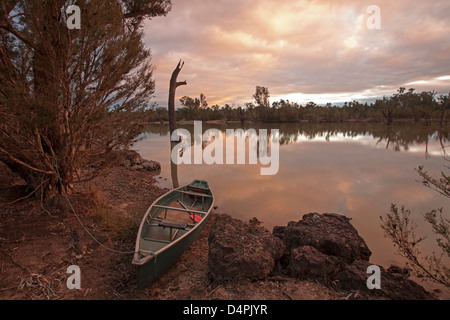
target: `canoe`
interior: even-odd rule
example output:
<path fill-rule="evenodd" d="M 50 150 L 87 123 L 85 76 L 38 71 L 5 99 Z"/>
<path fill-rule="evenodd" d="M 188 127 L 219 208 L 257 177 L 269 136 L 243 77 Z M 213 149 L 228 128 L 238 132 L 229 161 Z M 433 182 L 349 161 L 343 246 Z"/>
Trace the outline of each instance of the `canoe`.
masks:
<path fill-rule="evenodd" d="M 208 220 L 214 204 L 214 197 L 206 181 L 194 180 L 191 184 L 174 189 L 157 199 L 149 208 L 142 219 L 137 236 L 135 251 L 132 263 L 138 266 L 137 275 L 137 284 L 140 289 L 145 289 L 151 284 L 178 259 L 181 254 L 193 243 L 202 231 Z"/>
<path fill-rule="evenodd" d="M 187 190 L 202 193 L 206 193 L 206 195 L 209 191 L 209 186 L 207 182 L 205 181 L 199 180 L 195 180 L 187 186 Z"/>

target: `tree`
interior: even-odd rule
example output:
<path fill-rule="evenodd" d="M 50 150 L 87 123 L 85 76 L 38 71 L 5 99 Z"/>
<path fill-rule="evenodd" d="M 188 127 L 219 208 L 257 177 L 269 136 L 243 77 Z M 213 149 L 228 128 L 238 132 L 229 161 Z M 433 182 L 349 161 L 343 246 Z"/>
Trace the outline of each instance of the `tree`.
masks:
<path fill-rule="evenodd" d="M 450 94 L 446 95 L 440 95 L 438 99 L 439 100 L 440 116 L 440 121 L 439 125 L 441 129 L 442 128 L 447 124 L 447 119 L 445 116 L 446 111 L 449 109 L 450 109 Z"/>
<path fill-rule="evenodd" d="M 375 103 L 375 107 L 380 110 L 388 125 L 393 125 L 394 119 L 398 114 L 400 110 L 404 111 L 409 109 L 411 105 L 415 105 L 411 100 L 417 96 L 414 93 L 415 89 L 411 88 L 406 93 L 406 88 L 402 87 L 397 90 L 397 93 L 388 98 L 383 96 L 383 100 L 377 100 Z"/>
<path fill-rule="evenodd" d="M 253 98 L 255 101 L 257 106 L 261 107 L 265 107 L 269 108 L 270 106 L 269 97 L 270 99 L 270 93 L 267 87 L 258 86 L 257 85 L 255 95 L 254 93 Z"/>
<path fill-rule="evenodd" d="M 198 109 L 199 105 L 200 104 L 198 98 L 197 100 L 188 96 L 184 96 L 179 100 L 182 106 L 190 110 Z"/>
<path fill-rule="evenodd" d="M 441 237 L 437 239 L 437 243 L 442 252 L 439 256 L 434 253 L 430 256 L 422 256 L 418 246 L 425 238 L 418 236 L 415 231 L 416 226 L 410 216 L 410 211 L 403 206 L 399 209 L 396 205 L 392 204 L 390 213 L 384 218 L 382 218 L 382 227 L 385 233 L 393 242 L 397 247 L 400 254 L 407 259 L 418 276 L 446 286 L 450 288 L 450 270 L 442 259 L 448 259 L 450 256 L 450 221 L 443 216 L 443 209 L 433 210 L 424 214 L 425 221 L 431 225 L 434 234 Z"/>
<path fill-rule="evenodd" d="M 244 123 L 245 121 L 245 111 L 240 105 L 237 109 L 238 116 L 241 123 Z"/>
<path fill-rule="evenodd" d="M 162 107 L 159 107 L 155 109 L 156 115 L 156 120 L 159 121 L 160 124 L 163 124 L 164 122 L 169 120 L 168 111 L 167 109 Z"/>
<path fill-rule="evenodd" d="M 199 105 L 200 108 L 202 109 L 206 109 L 208 106 L 207 99 L 206 101 L 206 96 L 204 94 L 200 94 Z"/>
<path fill-rule="evenodd" d="M 394 111 L 397 105 L 397 101 L 396 98 L 391 98 L 389 99 L 383 96 L 383 100 L 376 100 L 375 105 L 376 108 L 380 109 L 382 114 L 386 121 L 387 125 L 391 125 L 393 124 L 394 116 Z"/>
<path fill-rule="evenodd" d="M 424 219 L 431 227 L 433 233 L 436 237 L 437 246 L 441 252 L 438 256 L 436 253 L 423 257 L 417 245 L 426 238 L 417 235 L 415 230 L 416 226 L 410 217 L 410 211 L 403 206 L 399 209 L 396 204 L 392 204 L 390 212 L 385 218 L 381 217 L 382 223 L 382 228 L 387 236 L 390 238 L 397 247 L 400 254 L 408 260 L 418 276 L 423 277 L 434 282 L 450 287 L 450 269 L 447 261 L 450 257 L 450 220 L 444 217 L 443 208 L 438 209 L 434 209 L 424 214 Z M 440 178 L 433 177 L 425 170 L 423 166 L 419 166 L 416 170 L 420 174 L 422 184 L 448 198 L 450 198 L 450 176 L 442 172 Z"/>
<path fill-rule="evenodd" d="M 129 148 L 136 140 L 140 112 L 153 93 L 155 86 L 152 76 L 151 53 L 143 45 L 142 23 L 144 19 L 167 14 L 171 7 L 171 1 L 158 0 L 82 0 L 78 1 L 48 0 L 18 0 L 2 2 L 0 9 L 1 20 L 0 25 L 0 160 L 23 178 L 32 190 L 70 192 L 74 181 L 85 181 L 93 178 L 116 160 L 118 151 Z M 76 3 L 82 10 L 82 28 L 71 30 L 66 27 L 68 5 Z M 88 166 L 96 169 L 87 171 Z"/>
<path fill-rule="evenodd" d="M 180 60 L 177 66 L 174 70 L 171 77 L 170 82 L 169 95 L 168 104 L 169 114 L 169 118 L 170 134 L 172 134 L 176 129 L 175 106 L 175 97 L 176 89 L 180 86 L 187 85 L 187 81 L 179 82 L 178 83 L 177 78 L 182 69 L 185 63 Z"/>
<path fill-rule="evenodd" d="M 201 94 L 200 93 L 200 98 L 192 98 L 188 96 L 184 96 L 179 100 L 182 105 L 190 110 L 205 109 L 208 107 L 208 103 L 207 103 L 205 95 Z"/>

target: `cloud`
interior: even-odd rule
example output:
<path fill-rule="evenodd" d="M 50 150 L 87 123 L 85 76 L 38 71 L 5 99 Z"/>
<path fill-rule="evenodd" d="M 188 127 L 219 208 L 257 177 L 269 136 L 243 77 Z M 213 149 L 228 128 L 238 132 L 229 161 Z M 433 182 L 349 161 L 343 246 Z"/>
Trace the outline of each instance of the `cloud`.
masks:
<path fill-rule="evenodd" d="M 271 0 L 192 0 L 188 1 L 174 0 L 172 12 L 166 17 L 148 21 L 145 27 L 145 41 L 153 53 L 153 61 L 156 66 L 155 76 L 157 83 L 156 101 L 166 104 L 170 76 L 180 58 L 187 63 L 179 77 L 188 80 L 188 86 L 181 88 L 177 94 L 197 97 L 203 92 L 211 103 L 242 103 L 250 100 L 256 85 L 268 86 L 273 97 L 291 96 L 317 98 L 336 95 L 340 99 L 350 100 L 355 97 L 377 96 L 394 93 L 397 88 L 411 82 L 417 90 L 429 90 L 431 85 L 436 85 L 435 89 L 444 93 L 450 92 L 449 80 L 429 82 L 429 80 L 450 75 L 450 25 L 447 21 L 450 10 L 450 2 L 442 0 L 421 1 L 415 0 L 391 1 L 383 0 L 377 1 L 381 11 L 381 30 L 368 30 L 366 23 L 368 17 L 367 8 L 371 1 L 292 0 L 279 1 Z"/>

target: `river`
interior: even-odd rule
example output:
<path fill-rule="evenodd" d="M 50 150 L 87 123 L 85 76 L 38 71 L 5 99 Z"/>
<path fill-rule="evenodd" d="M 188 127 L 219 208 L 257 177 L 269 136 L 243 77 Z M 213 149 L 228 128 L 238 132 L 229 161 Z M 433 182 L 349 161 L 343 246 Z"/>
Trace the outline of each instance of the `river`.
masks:
<path fill-rule="evenodd" d="M 207 180 L 215 195 L 218 210 L 246 221 L 256 216 L 270 231 L 276 225 L 285 225 L 290 221 L 298 221 L 305 213 L 316 212 L 320 213 L 331 212 L 348 216 L 372 252 L 371 262 L 385 266 L 393 264 L 404 265 L 404 259 L 397 254 L 391 240 L 385 237 L 380 224 L 380 217 L 388 213 L 392 203 L 405 206 L 410 210 L 419 234 L 431 236 L 431 229 L 424 221 L 422 214 L 431 210 L 443 207 L 447 209 L 448 199 L 418 182 L 420 176 L 414 169 L 423 164 L 426 171 L 438 176 L 445 168 L 446 161 L 443 157 L 442 143 L 434 129 L 420 124 L 403 123 L 390 126 L 372 123 L 316 124 L 247 124 L 235 123 L 226 125 L 220 124 L 203 124 L 202 130 L 217 129 L 221 134 L 220 139 L 226 140 L 226 129 L 242 129 L 246 132 L 253 128 L 259 134 L 263 128 L 270 133 L 278 129 L 279 153 L 279 171 L 274 175 L 261 175 L 261 168 L 266 166 L 260 163 L 250 164 L 247 156 L 245 164 L 182 164 L 175 167 L 171 160 L 171 151 L 174 144 L 170 143 L 169 129 L 167 125 L 149 125 L 134 149 L 138 150 L 144 158 L 159 161 L 161 165 L 161 172 L 157 179 L 159 186 L 170 189 L 175 184 L 184 185 L 195 179 Z M 428 254 L 438 249 L 432 236 L 421 242 L 421 252 Z M 189 131 L 194 138 L 194 128 L 192 124 L 178 125 Z M 248 142 L 245 148 L 252 150 Z"/>

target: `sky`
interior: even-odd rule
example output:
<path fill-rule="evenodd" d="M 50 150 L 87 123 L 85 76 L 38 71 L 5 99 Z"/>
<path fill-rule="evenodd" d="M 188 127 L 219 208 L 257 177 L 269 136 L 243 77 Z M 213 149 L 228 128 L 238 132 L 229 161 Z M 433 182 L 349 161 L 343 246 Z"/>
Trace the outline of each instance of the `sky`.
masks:
<path fill-rule="evenodd" d="M 185 64 L 177 81 L 187 81 L 188 85 L 177 88 L 177 107 L 181 96 L 199 97 L 203 92 L 209 104 L 240 106 L 252 101 L 256 86 L 269 87 L 272 102 L 283 99 L 302 104 L 312 101 L 318 104 L 332 103 L 337 104 L 347 101 L 372 101 L 376 98 L 393 95 L 399 87 L 414 88 L 418 91 L 435 91 L 439 94 L 450 94 L 450 0 L 376 0 L 172 0 L 173 8 L 166 17 L 158 17 L 146 22 L 144 29 L 146 47 L 151 48 L 156 86 L 154 101 L 161 106 L 167 106 L 168 93 L 170 77 L 179 60 L 183 60 Z M 380 9 L 379 14 L 367 9 L 374 4 Z M 375 26 L 379 20 L 379 29 L 368 26 Z"/>

